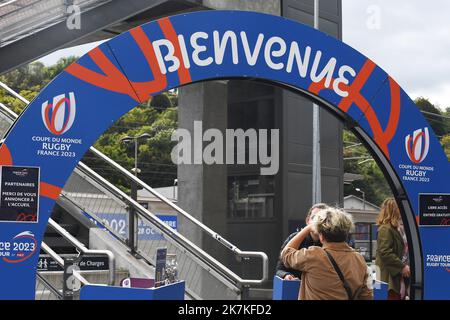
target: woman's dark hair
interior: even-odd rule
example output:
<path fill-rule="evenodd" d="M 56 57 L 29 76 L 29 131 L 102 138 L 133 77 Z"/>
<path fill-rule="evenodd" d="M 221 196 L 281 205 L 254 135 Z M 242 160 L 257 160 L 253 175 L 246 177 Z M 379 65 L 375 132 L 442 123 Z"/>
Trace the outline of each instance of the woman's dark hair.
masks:
<path fill-rule="evenodd" d="M 313 210 L 318 209 L 323 210 L 321 209 L 325 209 L 329 207 L 327 204 L 323 203 L 318 203 L 314 205 L 308 210 L 308 212 L 306 218 L 307 221 L 309 219 L 311 215 Z"/>

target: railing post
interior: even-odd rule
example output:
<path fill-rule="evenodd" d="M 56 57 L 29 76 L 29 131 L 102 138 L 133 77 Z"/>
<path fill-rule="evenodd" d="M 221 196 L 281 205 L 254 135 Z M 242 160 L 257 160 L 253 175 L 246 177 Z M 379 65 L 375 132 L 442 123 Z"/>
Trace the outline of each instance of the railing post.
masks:
<path fill-rule="evenodd" d="M 136 237 L 137 239 L 136 232 L 136 212 L 134 208 L 134 206 L 129 206 L 128 233 L 128 244 L 130 251 L 131 255 L 136 255 Z M 136 182 L 132 181 L 131 182 L 131 194 L 130 194 L 132 199 L 137 202 L 137 186 Z"/>
<path fill-rule="evenodd" d="M 369 259 L 370 263 L 373 259 L 373 242 L 372 244 L 373 238 L 372 240 L 373 235 L 372 226 L 374 225 L 370 224 L 369 225 L 369 255 L 370 255 Z"/>

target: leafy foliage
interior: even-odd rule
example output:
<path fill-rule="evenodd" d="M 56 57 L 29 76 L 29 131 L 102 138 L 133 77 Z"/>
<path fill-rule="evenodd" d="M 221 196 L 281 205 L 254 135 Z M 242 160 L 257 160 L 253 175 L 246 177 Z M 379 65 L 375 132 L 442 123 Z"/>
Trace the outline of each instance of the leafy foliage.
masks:
<path fill-rule="evenodd" d="M 450 126 L 450 121 L 445 121 L 445 119 L 441 117 L 442 113 L 440 109 L 435 106 L 427 99 L 423 97 L 418 97 L 420 98 L 415 99 L 415 103 L 421 111 L 427 112 L 423 114 L 429 123 L 433 130 L 436 135 L 440 137 L 444 136 L 447 133 Z M 434 114 L 436 115 L 431 115 L 430 113 Z"/>
<path fill-rule="evenodd" d="M 344 172 L 353 173 L 362 175 L 363 179 L 354 181 L 351 185 L 344 185 L 344 194 L 348 195 L 352 194 L 361 198 L 362 194 L 354 189 L 358 188 L 361 189 L 365 194 L 366 200 L 379 206 L 386 197 L 392 196 L 389 186 L 381 170 L 376 163 L 370 156 L 366 149 L 354 135 L 349 130 L 344 130 L 344 139 L 345 143 L 344 152 Z"/>
<path fill-rule="evenodd" d="M 126 114 L 120 119 L 100 137 L 94 146 L 130 171 L 134 166 L 134 144 L 125 144 L 120 140 L 126 136 L 138 136 L 147 132 L 151 137 L 146 140 L 139 140 L 138 153 L 138 167 L 141 171 L 139 177 L 149 184 L 154 187 L 172 185 L 177 174 L 176 167 L 170 159 L 170 152 L 176 142 L 171 141 L 171 134 L 177 127 L 177 107 L 178 99 L 175 93 L 163 93 L 135 108 Z M 35 62 L 21 67 L 0 77 L 1 81 L 7 84 L 13 89 L 30 101 L 38 94 L 38 92 L 78 57 L 63 57 L 54 65 L 46 66 L 40 62 Z M 130 189 L 130 183 L 120 175 L 116 173 L 112 169 L 89 153 L 81 160 L 126 192 Z M 0 101 L 18 114 L 23 111 L 25 104 L 18 99 L 13 97 L 0 89 Z"/>
<path fill-rule="evenodd" d="M 157 109 L 164 110 L 168 108 L 172 107 L 172 103 L 168 96 L 165 94 L 159 94 L 154 97 L 149 101 L 149 105 Z"/>
<path fill-rule="evenodd" d="M 122 117 L 119 121 L 103 134 L 97 141 L 94 146 L 124 167 L 130 170 L 135 167 L 135 161 L 134 157 L 135 149 L 135 145 L 134 141 L 125 143 L 122 139 L 126 137 L 138 137 L 145 133 L 151 136 L 147 139 L 138 139 L 138 153 L 137 166 L 140 170 L 139 177 L 148 184 L 154 187 L 158 187 L 172 185 L 177 176 L 177 166 L 172 163 L 170 153 L 176 142 L 171 141 L 171 136 L 173 132 L 177 127 L 177 107 L 170 107 L 161 112 L 152 107 L 139 105 Z M 102 175 L 109 177 L 110 181 L 124 189 L 130 188 L 129 183 L 113 173 L 110 168 L 106 167 L 88 155 L 82 160 Z"/>

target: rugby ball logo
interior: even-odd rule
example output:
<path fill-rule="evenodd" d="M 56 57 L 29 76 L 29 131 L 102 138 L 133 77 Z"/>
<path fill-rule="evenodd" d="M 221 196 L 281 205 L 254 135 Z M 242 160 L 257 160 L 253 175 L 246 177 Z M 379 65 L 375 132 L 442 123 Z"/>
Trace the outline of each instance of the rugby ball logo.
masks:
<path fill-rule="evenodd" d="M 76 107 L 75 96 L 73 92 L 70 91 L 68 99 L 65 94 L 63 94 L 54 97 L 52 103 L 45 101 L 42 105 L 41 113 L 43 122 L 48 131 L 55 135 L 61 135 L 67 132 L 72 126 L 74 122 L 76 113 Z"/>
<path fill-rule="evenodd" d="M 409 158 L 413 163 L 418 164 L 422 162 L 426 157 L 428 153 L 429 149 L 429 131 L 427 127 L 423 129 L 419 129 L 414 131 L 412 135 L 410 134 L 405 137 L 405 146 L 407 154 Z"/>

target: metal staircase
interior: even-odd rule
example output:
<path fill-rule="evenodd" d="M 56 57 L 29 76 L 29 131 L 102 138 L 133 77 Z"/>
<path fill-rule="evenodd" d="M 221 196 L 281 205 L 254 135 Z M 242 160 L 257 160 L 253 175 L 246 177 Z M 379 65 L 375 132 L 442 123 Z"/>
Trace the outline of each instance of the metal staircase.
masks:
<path fill-rule="evenodd" d="M 243 251 L 166 198 L 101 152 L 91 146 L 90 153 L 138 187 L 149 192 L 163 204 L 176 213 L 183 222 L 222 246 L 242 264 L 251 259 L 259 259 L 261 263 L 262 275 L 261 279 L 244 279 L 228 268 L 225 263 L 213 257 L 214 253 L 204 251 L 189 236 L 173 229 L 156 216 L 151 208 L 146 208 L 86 165 L 80 162 L 67 182 L 57 202 L 57 210 L 64 210 L 75 216 L 75 220 L 84 221 L 84 227 L 89 229 L 89 242 L 86 238 L 81 242 L 54 221 L 50 220 L 49 225 L 78 251 L 87 254 L 98 253 L 109 256 L 116 255 L 110 264 L 108 283 L 114 284 L 115 265 L 120 259 L 116 258 L 124 248 L 129 251 L 125 259 L 130 265 L 145 264 L 152 269 L 155 264 L 156 248 L 167 247 L 169 253 L 176 254 L 177 258 L 179 279 L 186 281 L 186 299 L 239 299 L 249 296 L 249 291 L 262 285 L 268 280 L 268 256 L 263 252 Z M 40 298 L 63 298 L 61 289 L 42 274 L 38 273 L 36 290 Z M 129 223 L 126 234 L 103 223 L 102 214 L 115 213 L 125 214 Z M 0 102 L 0 129 L 8 128 L 18 116 Z M 43 242 L 41 249 L 63 267 L 64 262 L 60 254 Z M 149 228 L 161 234 L 159 239 L 150 239 L 139 236 L 139 228 Z M 10 94 L 27 104 L 30 103 L 0 81 L 0 86 Z M 74 272 L 74 277 L 85 284 L 90 282 L 79 272 Z M 71 224 L 64 223 L 73 232 L 79 232 Z M 99 252 L 87 249 L 87 245 L 101 249 Z M 45 240 L 50 239 L 54 232 L 48 234 Z M 95 281 L 101 278 L 97 278 L 88 280 Z M 87 218 L 93 222 L 86 222 Z"/>

